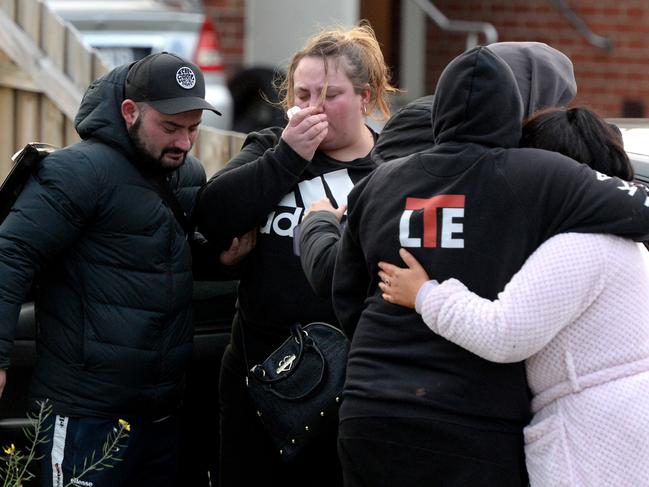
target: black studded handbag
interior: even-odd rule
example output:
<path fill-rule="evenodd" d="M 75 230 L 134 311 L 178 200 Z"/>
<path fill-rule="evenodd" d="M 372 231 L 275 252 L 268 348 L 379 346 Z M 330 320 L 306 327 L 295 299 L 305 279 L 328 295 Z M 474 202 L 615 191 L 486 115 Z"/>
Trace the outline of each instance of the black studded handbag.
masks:
<path fill-rule="evenodd" d="M 261 363 L 250 368 L 247 378 L 248 392 L 257 414 L 285 462 L 291 462 L 311 442 L 316 441 L 324 431 L 337 428 L 338 414 L 345 375 L 349 346 L 349 342 L 340 330 L 329 324 L 321 322 L 316 322 L 303 326 L 295 323 L 291 329 L 291 336 Z"/>

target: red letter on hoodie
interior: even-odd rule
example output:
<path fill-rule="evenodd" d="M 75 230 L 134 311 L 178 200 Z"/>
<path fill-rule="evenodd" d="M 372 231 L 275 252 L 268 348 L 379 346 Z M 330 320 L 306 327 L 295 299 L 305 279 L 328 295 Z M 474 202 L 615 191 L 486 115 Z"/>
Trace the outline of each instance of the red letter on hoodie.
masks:
<path fill-rule="evenodd" d="M 437 210 L 441 208 L 464 208 L 465 204 L 465 195 L 439 195 L 428 199 L 416 198 L 406 198 L 406 210 L 424 210 L 423 223 L 424 221 L 423 240 L 423 247 L 433 248 L 437 247 Z"/>

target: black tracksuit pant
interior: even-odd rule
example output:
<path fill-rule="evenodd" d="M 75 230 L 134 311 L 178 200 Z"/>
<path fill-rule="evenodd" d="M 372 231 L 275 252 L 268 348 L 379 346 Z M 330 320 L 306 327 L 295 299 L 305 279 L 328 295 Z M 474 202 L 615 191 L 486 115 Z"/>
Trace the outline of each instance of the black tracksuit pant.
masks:
<path fill-rule="evenodd" d="M 104 446 L 113 439 L 121 427 L 116 419 L 89 417 L 66 417 L 51 415 L 44 422 L 45 442 L 39 446 L 39 453 L 44 456 L 41 460 L 41 471 L 42 485 L 62 487 L 69 484 L 81 486 L 104 487 L 126 487 L 145 486 L 168 487 L 183 485 L 182 480 L 177 484 L 177 478 L 180 432 L 178 416 L 174 414 L 156 421 L 133 422 L 129 425 L 130 431 L 126 432 L 113 446 L 110 460 L 105 462 L 106 467 L 99 466 L 82 475 L 84 464 L 88 465 L 102 457 Z"/>
<path fill-rule="evenodd" d="M 342 421 L 339 428 L 339 454 L 343 469 L 345 487 L 519 487 L 528 486 L 522 447 L 522 434 L 505 433 L 474 426 L 461 425 L 421 418 L 382 417 L 378 418 L 358 418 Z"/>

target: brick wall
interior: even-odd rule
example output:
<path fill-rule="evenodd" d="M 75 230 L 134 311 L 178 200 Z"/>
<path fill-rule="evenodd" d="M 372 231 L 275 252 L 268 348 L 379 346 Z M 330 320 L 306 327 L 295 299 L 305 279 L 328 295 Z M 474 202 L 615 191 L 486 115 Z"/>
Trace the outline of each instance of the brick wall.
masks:
<path fill-rule="evenodd" d="M 243 64 L 244 50 L 244 23 L 245 0 L 203 0 L 204 9 L 206 14 L 212 18 L 214 22 L 219 35 L 226 72 L 226 76 L 230 78 L 240 70 Z"/>
<path fill-rule="evenodd" d="M 610 52 L 590 45 L 564 16 L 560 14 L 549 0 L 433 0 L 434 4 L 447 16 L 453 19 L 491 22 L 497 29 L 500 41 L 536 41 L 545 42 L 563 52 L 573 60 L 579 91 L 575 104 L 586 104 L 606 117 L 618 117 L 632 114 L 649 117 L 649 0 L 566 0 L 572 9 L 582 18 L 594 33 L 610 38 L 615 46 Z M 243 66 L 245 0 L 204 0 L 205 12 L 214 19 L 220 35 L 227 75 L 231 77 Z M 466 35 L 441 31 L 431 23 L 428 29 L 426 91 L 432 93 L 440 73 L 449 61 L 465 49 Z"/>
<path fill-rule="evenodd" d="M 574 103 L 589 106 L 605 117 L 619 117 L 634 114 L 638 116 L 649 116 L 649 0 L 571 0 L 567 2 L 571 7 L 586 23 L 594 33 L 610 38 L 615 45 L 610 52 L 589 44 L 565 17 L 560 14 L 549 0 L 434 0 L 434 4 L 448 17 L 454 19 L 484 21 L 492 23 L 498 31 L 500 41 L 543 41 L 570 56 L 574 64 L 579 93 Z M 466 35 L 443 33 L 435 26 L 430 24 L 428 30 L 427 71 L 426 81 L 427 91 L 432 92 L 443 67 L 455 56 L 463 51 L 466 41 Z"/>

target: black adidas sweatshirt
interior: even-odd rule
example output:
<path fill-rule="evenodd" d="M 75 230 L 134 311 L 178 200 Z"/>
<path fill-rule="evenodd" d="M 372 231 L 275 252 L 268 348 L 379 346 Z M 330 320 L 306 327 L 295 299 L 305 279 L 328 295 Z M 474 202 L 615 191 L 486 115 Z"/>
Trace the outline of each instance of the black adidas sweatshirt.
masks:
<path fill-rule="evenodd" d="M 527 258 L 544 240 L 565 231 L 616 233 L 641 240 L 649 238 L 649 199 L 618 179 L 606 179 L 588 168 L 554 152 L 517 148 L 521 130 L 522 105 L 513 74 L 506 64 L 488 48 L 475 48 L 452 61 L 440 77 L 433 106 L 431 137 L 435 144 L 429 151 L 383 164 L 354 188 L 349 198 L 348 222 L 343 234 L 334 273 L 333 294 L 336 313 L 346 332 L 353 337 L 340 418 L 381 416 L 436 418 L 453 422 L 486 422 L 490 428 L 518 431 L 529 421 L 529 400 L 523 363 L 507 364 L 490 363 L 434 334 L 414 311 L 385 302 L 378 287 L 378 261 L 387 261 L 403 266 L 397 251 L 406 247 L 426 269 L 431 277 L 442 281 L 454 276 L 483 298 L 494 299 Z"/>
<path fill-rule="evenodd" d="M 304 276 L 294 244 L 294 231 L 313 202 L 326 196 L 337 206 L 347 203 L 347 195 L 354 185 L 374 169 L 375 165 L 369 156 L 346 162 L 336 161 L 318 150 L 311 161 L 304 160 L 281 139 L 282 128 L 274 127 L 249 135 L 240 153 L 229 162 L 226 167 L 213 176 L 199 196 L 197 211 L 198 228 L 208 239 L 222 249 L 228 247 L 232 239 L 257 226 L 259 230 L 256 248 L 244 260 L 240 277 L 238 315 L 233 331 L 235 343 L 240 343 L 238 325 L 243 319 L 245 326 L 245 337 L 250 360 L 260 358 L 274 349 L 289 336 L 290 326 L 297 321 L 306 324 L 313 321 L 337 322 L 330 299 L 316 296 Z"/>

